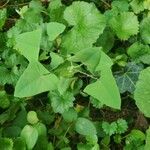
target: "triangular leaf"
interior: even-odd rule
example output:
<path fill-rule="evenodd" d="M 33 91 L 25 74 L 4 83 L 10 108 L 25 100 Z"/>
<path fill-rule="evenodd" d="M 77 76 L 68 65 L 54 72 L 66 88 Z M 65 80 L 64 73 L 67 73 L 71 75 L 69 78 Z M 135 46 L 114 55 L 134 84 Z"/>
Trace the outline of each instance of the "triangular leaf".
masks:
<path fill-rule="evenodd" d="M 39 30 L 36 30 L 29 32 L 24 33 L 19 35 L 16 39 L 16 43 L 15 47 L 18 51 L 19 50 L 20 53 L 30 61 L 38 61 L 39 52 L 40 48 L 41 34 L 42 33 L 41 29 L 37 29 Z"/>
<path fill-rule="evenodd" d="M 85 92 L 95 98 L 99 100 L 101 103 L 116 109 L 120 109 L 121 101 L 119 91 L 114 78 L 110 69 L 107 68 L 101 72 L 101 78 L 95 82 L 91 84 L 90 84 L 84 89 L 84 93 Z"/>
<path fill-rule="evenodd" d="M 71 61 L 76 62 L 81 62 L 85 65 L 87 66 L 88 70 L 93 72 L 93 70 L 94 72 L 96 68 L 99 63 L 101 56 L 101 49 L 103 48 L 99 47 L 93 47 L 91 48 L 87 48 L 82 50 L 78 52 L 72 57 L 70 59 Z"/>
<path fill-rule="evenodd" d="M 15 96 L 18 97 L 27 97 L 31 96 L 47 91 L 56 89 L 57 87 L 58 78 L 53 74 L 52 74 L 43 66 L 38 62 L 32 62 L 31 64 L 30 62 L 27 68 L 22 75 L 17 83 L 16 87 L 15 88 Z"/>
<path fill-rule="evenodd" d="M 55 22 L 51 22 L 47 24 L 47 33 L 49 37 L 49 40 L 52 41 L 56 39 L 58 35 L 62 33 L 65 29 L 65 25 L 64 25 L 60 23 Z"/>
<path fill-rule="evenodd" d="M 112 65 L 113 64 L 110 58 L 103 52 L 101 47 L 93 47 L 91 48 L 87 48 L 82 50 L 78 52 L 72 57 L 68 60 L 70 60 L 74 62 L 81 62 L 85 65 L 87 66 L 88 70 L 92 72 L 97 71 L 103 70 L 101 69 L 108 67 L 106 68 L 110 68 Z"/>

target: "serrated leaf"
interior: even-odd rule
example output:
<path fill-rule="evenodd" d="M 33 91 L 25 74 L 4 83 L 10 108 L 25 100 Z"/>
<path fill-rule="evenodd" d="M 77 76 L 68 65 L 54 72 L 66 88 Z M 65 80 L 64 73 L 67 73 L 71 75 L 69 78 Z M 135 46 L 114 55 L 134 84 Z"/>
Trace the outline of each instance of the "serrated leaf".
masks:
<path fill-rule="evenodd" d="M 64 112 L 62 115 L 65 121 L 67 122 L 71 122 L 76 120 L 77 118 L 77 110 L 76 112 L 74 108 L 70 108 L 69 110 Z"/>
<path fill-rule="evenodd" d="M 82 49 L 92 47 L 92 44 L 95 43 L 99 36 L 103 31 L 105 27 L 105 20 L 104 16 L 100 14 L 100 13 L 97 9 L 94 4 L 92 4 L 82 1 L 83 2 L 78 1 L 80 2 L 73 2 L 71 6 L 67 7 L 64 13 L 64 18 L 68 23 L 71 27 L 72 26 L 74 27 L 67 33 L 63 39 L 62 46 L 68 53 L 75 53 Z"/>
<path fill-rule="evenodd" d="M 150 25 L 150 17 L 147 17 L 143 19 L 140 25 L 140 33 L 143 40 L 146 44 L 150 44 L 150 28 L 148 28 Z"/>
<path fill-rule="evenodd" d="M 141 65 L 137 65 L 134 63 L 128 63 L 125 67 L 123 72 L 118 73 L 120 74 L 115 75 L 116 81 L 120 91 L 120 93 L 123 93 L 129 91 L 127 92 L 133 93 L 135 89 L 135 85 L 138 79 L 139 74 L 140 72 L 143 68 L 143 66 Z"/>
<path fill-rule="evenodd" d="M 134 98 L 136 102 L 137 107 L 138 107 L 143 114 L 147 117 L 150 117 L 150 110 L 149 112 L 150 104 L 150 79 L 149 81 L 150 77 L 150 67 L 147 68 L 142 71 L 141 72 L 139 76 L 139 80 L 137 81 L 136 88 L 134 94 Z"/>
<path fill-rule="evenodd" d="M 130 4 L 134 12 L 138 14 L 139 13 L 144 10 L 144 7 L 143 0 L 142 1 L 138 0 L 132 0 Z"/>
<path fill-rule="evenodd" d="M 38 137 L 38 133 L 37 130 L 33 127 L 29 125 L 26 125 L 23 129 L 21 133 L 21 136 L 25 141 L 28 148 L 28 149 L 32 149 L 35 145 L 37 141 Z"/>
<path fill-rule="evenodd" d="M 65 30 L 65 25 L 64 25 L 60 23 L 54 22 L 49 22 L 51 23 L 47 23 L 47 33 L 49 37 L 49 41 L 51 41 L 55 40 L 58 36 L 60 34 Z"/>
<path fill-rule="evenodd" d="M 137 34 L 139 29 L 139 24 L 136 14 L 135 16 L 133 12 L 123 12 L 115 16 L 111 19 L 110 24 L 111 27 L 114 31 L 118 37 L 119 38 L 122 40 L 127 40 L 129 37 Z"/>
<path fill-rule="evenodd" d="M 121 103 L 121 101 L 119 91 L 114 78 L 110 69 L 104 69 L 106 70 L 102 69 L 104 70 L 101 73 L 101 78 L 97 80 L 97 81 L 86 86 L 85 90 L 84 88 L 84 92 L 85 92 L 98 100 L 103 104 L 107 105 L 108 106 L 116 109 L 120 109 Z"/>
<path fill-rule="evenodd" d="M 102 127 L 105 133 L 110 136 L 116 132 L 117 130 L 117 126 L 116 122 L 112 122 L 110 125 L 109 123 L 104 121 L 102 124 Z"/>
<path fill-rule="evenodd" d="M 75 130 L 80 134 L 86 136 L 93 136 L 97 134 L 96 128 L 95 127 L 93 123 L 89 120 L 85 118 L 78 118 L 75 125 Z"/>
<path fill-rule="evenodd" d="M 145 64 L 150 64 L 150 47 L 148 45 L 144 45 L 139 42 L 137 42 L 133 43 L 128 49 L 127 52 L 130 57 L 135 61 L 138 63 L 141 62 Z"/>
<path fill-rule="evenodd" d="M 61 114 L 65 112 L 66 111 L 68 111 L 70 107 L 73 107 L 73 102 L 75 99 L 72 93 L 67 91 L 61 95 L 59 92 L 55 91 L 54 92 L 50 92 L 49 95 L 52 107 L 55 113 L 61 113 Z"/>
<path fill-rule="evenodd" d="M 122 119 L 118 119 L 117 122 L 117 129 L 116 133 L 121 134 L 127 131 L 128 126 L 126 120 Z"/>
<path fill-rule="evenodd" d="M 0 138 L 0 149 L 3 150 L 12 150 L 13 148 L 13 140 L 8 138 Z"/>
<path fill-rule="evenodd" d="M 40 48 L 41 35 L 42 33 L 41 29 L 37 29 L 39 30 L 35 30 L 30 32 L 23 33 L 17 36 L 16 40 L 16 44 L 15 47 L 18 51 L 19 49 L 19 52 L 31 62 L 32 61 L 38 61 L 39 52 Z"/>
<path fill-rule="evenodd" d="M 115 0 L 110 4 L 112 5 L 112 9 L 117 8 L 117 10 L 121 12 L 126 11 L 130 10 L 129 9 L 129 6 L 128 1 L 124 0 L 119 1 L 121 0 Z"/>
<path fill-rule="evenodd" d="M 17 97 L 29 97 L 46 91 L 55 90 L 57 88 L 58 78 L 53 74 L 48 71 L 43 65 L 38 62 L 32 62 L 31 64 L 30 62 L 27 68 L 22 75 L 18 81 L 16 86 L 15 89 L 15 94 L 13 94 Z"/>

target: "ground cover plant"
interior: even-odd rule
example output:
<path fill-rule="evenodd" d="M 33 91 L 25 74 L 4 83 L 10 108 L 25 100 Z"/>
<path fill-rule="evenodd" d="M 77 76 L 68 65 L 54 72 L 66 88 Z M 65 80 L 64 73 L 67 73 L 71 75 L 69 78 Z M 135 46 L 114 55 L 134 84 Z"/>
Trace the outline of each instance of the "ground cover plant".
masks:
<path fill-rule="evenodd" d="M 150 130 L 149 126 L 150 120 L 150 46 L 150 0 L 84 0 L 80 1 L 74 0 L 2 0 L 0 3 L 0 150 L 150 150 Z"/>

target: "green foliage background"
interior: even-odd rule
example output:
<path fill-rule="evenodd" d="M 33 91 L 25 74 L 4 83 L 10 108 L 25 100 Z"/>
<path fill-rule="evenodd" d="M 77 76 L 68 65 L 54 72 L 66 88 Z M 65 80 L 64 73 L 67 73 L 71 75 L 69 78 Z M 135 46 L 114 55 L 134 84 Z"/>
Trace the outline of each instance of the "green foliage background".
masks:
<path fill-rule="evenodd" d="M 68 1 L 64 0 L 7 0 L 0 1 L 0 150 L 52 150 L 56 149 L 65 150 L 105 150 L 109 149 L 138 150 L 149 150 L 150 133 L 149 129 L 150 107 L 150 36 L 150 0 L 86 0 L 82 1 L 72 0 Z"/>

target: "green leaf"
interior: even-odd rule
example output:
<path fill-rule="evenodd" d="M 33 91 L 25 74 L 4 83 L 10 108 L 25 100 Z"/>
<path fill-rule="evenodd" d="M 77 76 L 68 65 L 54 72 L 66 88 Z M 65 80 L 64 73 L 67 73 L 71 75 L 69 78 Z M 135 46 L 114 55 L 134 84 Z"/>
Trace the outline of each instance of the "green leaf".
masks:
<path fill-rule="evenodd" d="M 40 122 L 38 122 L 38 123 L 34 125 L 34 126 L 38 132 L 38 136 L 46 136 L 47 134 L 47 129 L 45 125 L 46 124 L 44 124 Z"/>
<path fill-rule="evenodd" d="M 101 46 L 103 48 L 104 52 L 107 52 L 105 53 L 109 52 L 114 45 L 114 39 L 115 41 L 114 34 L 110 28 L 105 28 L 105 29 L 102 35 L 100 35 L 96 43 L 96 47 L 97 45 L 98 47 Z"/>
<path fill-rule="evenodd" d="M 3 25 L 4 25 L 7 18 L 7 11 L 4 7 L 4 9 L 1 9 L 0 12 L 0 31 L 2 29 Z"/>
<path fill-rule="evenodd" d="M 127 145 L 134 144 L 135 145 L 132 145 L 134 148 L 136 146 L 136 147 L 141 145 L 141 143 L 142 145 L 145 139 L 145 135 L 142 131 L 134 129 L 128 134 L 128 135 L 126 139 L 126 143 Z M 136 143 L 137 142 L 137 145 L 136 144 L 135 146 Z M 127 148 L 126 150 L 128 150 Z"/>
<path fill-rule="evenodd" d="M 76 120 L 78 115 L 77 116 L 77 112 L 74 108 L 70 108 L 67 112 L 66 110 L 62 115 L 65 121 L 67 122 L 71 122 Z"/>
<path fill-rule="evenodd" d="M 57 68 L 58 66 L 64 62 L 64 60 L 59 54 L 52 52 L 50 54 L 51 58 L 51 62 L 50 65 L 52 68 L 53 69 Z"/>
<path fill-rule="evenodd" d="M 87 136 L 93 136 L 97 134 L 96 128 L 95 127 L 93 123 L 89 120 L 85 118 L 78 118 L 76 122 L 75 127 L 76 132 L 77 132 L 82 135 Z"/>
<path fill-rule="evenodd" d="M 37 116 L 37 113 L 34 111 L 29 111 L 27 115 L 27 121 L 31 124 L 37 124 L 39 120 Z"/>
<path fill-rule="evenodd" d="M 15 125 L 8 127 L 7 126 L 4 130 L 3 128 L 3 136 L 6 137 L 12 138 L 16 138 L 20 135 L 21 131 L 21 128 L 17 126 L 13 126 Z"/>
<path fill-rule="evenodd" d="M 88 70 L 92 72 L 96 70 L 96 68 L 99 63 L 101 57 L 101 53 L 102 49 L 101 47 L 94 47 L 90 48 L 84 49 L 78 52 L 72 57 L 68 60 L 70 60 L 74 62 L 81 62 L 85 65 L 87 66 Z"/>
<path fill-rule="evenodd" d="M 148 130 L 147 128 L 146 135 L 146 143 L 144 149 L 145 150 L 149 150 L 150 144 L 150 126 Z"/>
<path fill-rule="evenodd" d="M 140 33 L 143 40 L 146 44 L 150 44 L 150 28 L 146 28 L 149 26 L 150 26 L 150 17 L 147 17 L 143 19 L 140 25 Z"/>
<path fill-rule="evenodd" d="M 5 91 L 0 91 L 0 108 L 6 109 L 7 108 L 10 106 L 10 100 L 9 100 Z"/>
<path fill-rule="evenodd" d="M 100 14 L 100 13 L 96 8 L 94 4 L 92 4 L 85 2 L 81 1 L 83 2 L 78 1 L 80 2 L 73 2 L 71 6 L 67 7 L 64 13 L 64 17 L 67 22 L 68 22 L 69 26 L 73 26 L 73 27 L 65 36 L 63 40 L 62 47 L 69 53 L 75 53 L 82 49 L 92 47 L 92 44 L 95 43 L 99 36 L 103 31 L 105 27 L 105 20 L 104 16 Z"/>
<path fill-rule="evenodd" d="M 116 84 L 115 80 L 112 74 L 111 70 L 106 68 L 106 69 L 101 72 L 101 78 L 97 80 L 97 81 L 86 86 L 85 90 L 84 88 L 84 92 L 85 92 L 98 100 L 103 104 L 107 105 L 108 106 L 116 109 L 120 109 L 121 103 L 121 101 L 119 91 Z"/>
<path fill-rule="evenodd" d="M 122 119 L 118 119 L 116 123 L 117 123 L 117 128 L 116 133 L 121 134 L 127 131 L 128 127 L 126 120 Z"/>
<path fill-rule="evenodd" d="M 99 71 L 103 69 L 104 68 L 110 68 L 112 64 L 112 62 L 110 58 L 103 52 L 101 47 L 93 47 L 91 48 L 87 48 L 82 50 L 78 52 L 73 56 L 70 58 L 68 59 L 74 62 L 81 62 L 85 65 L 87 66 L 88 70 L 92 72 L 97 71 Z"/>
<path fill-rule="evenodd" d="M 122 40 L 127 40 L 130 36 L 135 35 L 138 33 L 139 28 L 139 24 L 136 14 L 135 16 L 133 12 L 123 12 L 119 14 L 114 17 L 110 20 L 110 25 L 118 37 L 119 38 Z"/>
<path fill-rule="evenodd" d="M 102 129 L 103 127 L 104 132 L 110 136 L 116 133 L 117 129 L 117 125 L 116 122 L 112 122 L 110 125 L 109 123 L 104 121 L 102 124 Z"/>
<path fill-rule="evenodd" d="M 124 11 L 128 11 L 129 9 L 129 5 L 127 0 L 120 0 L 122 1 L 118 0 L 114 0 L 111 4 L 112 5 L 112 9 L 116 8 L 119 10 L 117 11 L 123 12 Z"/>
<path fill-rule="evenodd" d="M 21 133 L 21 139 L 22 137 L 25 141 L 28 148 L 28 149 L 32 149 L 35 145 L 37 141 L 38 137 L 38 133 L 36 129 L 33 127 L 29 125 L 26 125 L 23 129 Z"/>
<path fill-rule="evenodd" d="M 37 29 L 39 30 L 35 30 L 30 32 L 23 33 L 17 36 L 16 40 L 16 44 L 15 47 L 18 51 L 19 49 L 19 52 L 31 62 L 32 61 L 38 61 L 39 52 L 40 48 L 41 34 L 42 33 L 41 29 Z"/>
<path fill-rule="evenodd" d="M 141 72 L 139 76 L 139 80 L 137 81 L 136 88 L 134 94 L 134 98 L 136 102 L 137 107 L 139 108 L 142 113 L 145 113 L 143 114 L 147 117 L 150 117 L 150 113 L 149 109 L 150 105 L 150 79 L 149 81 L 150 77 L 150 67 L 147 68 L 142 71 Z"/>
<path fill-rule="evenodd" d="M 132 0 L 130 4 L 134 12 L 138 14 L 139 13 L 144 10 L 144 7 L 143 0 L 142 1 L 138 0 Z"/>
<path fill-rule="evenodd" d="M 145 0 L 143 1 L 144 7 L 144 8 L 150 10 L 150 0 Z"/>
<path fill-rule="evenodd" d="M 42 65 L 38 62 L 32 62 L 31 64 L 30 62 L 27 68 L 22 75 L 18 81 L 16 86 L 15 89 L 15 94 L 13 94 L 17 97 L 29 97 L 46 91 L 55 90 L 57 87 L 58 79 L 55 75 L 51 73 Z"/>
<path fill-rule="evenodd" d="M 13 148 L 13 143 L 12 139 L 6 138 L 0 138 L 0 149 L 3 150 L 12 150 Z"/>
<path fill-rule="evenodd" d="M 26 150 L 26 144 L 24 140 L 20 137 L 19 137 L 15 139 L 14 142 L 13 150 Z"/>
<path fill-rule="evenodd" d="M 133 93 L 135 89 L 135 85 L 138 79 L 139 74 L 140 72 L 143 68 L 143 66 L 141 65 L 137 65 L 134 63 L 128 63 L 125 67 L 123 71 L 115 75 L 116 81 L 120 91 L 120 93 L 123 93 L 129 91 L 127 92 Z"/>
<path fill-rule="evenodd" d="M 139 63 L 140 62 L 144 63 L 145 64 L 150 64 L 150 47 L 148 45 L 144 45 L 139 42 L 136 42 L 134 43 L 129 47 L 127 52 L 130 57 L 135 61 Z"/>
<path fill-rule="evenodd" d="M 73 107 L 73 102 L 75 99 L 72 93 L 71 93 L 67 91 L 62 95 L 56 91 L 52 92 L 50 92 L 49 95 L 52 107 L 55 113 L 61 113 L 61 114 L 65 112 L 66 111 L 68 111 L 70 107 Z"/>
<path fill-rule="evenodd" d="M 49 7 L 48 8 L 49 14 L 51 21 L 55 21 L 59 22 L 64 23 L 65 21 L 63 17 L 64 12 L 65 8 L 65 5 L 62 4 L 61 0 L 51 0 L 50 4 L 49 2 Z"/>
<path fill-rule="evenodd" d="M 49 37 L 49 41 L 51 41 L 55 40 L 58 36 L 60 34 L 65 30 L 65 25 L 64 25 L 60 23 L 54 22 L 49 22 L 51 23 L 47 23 L 47 33 Z"/>

